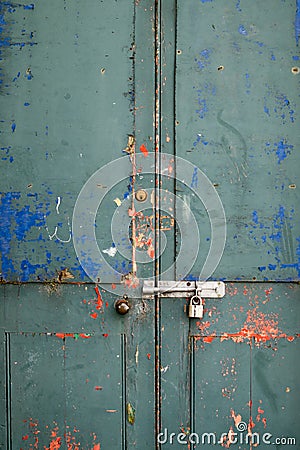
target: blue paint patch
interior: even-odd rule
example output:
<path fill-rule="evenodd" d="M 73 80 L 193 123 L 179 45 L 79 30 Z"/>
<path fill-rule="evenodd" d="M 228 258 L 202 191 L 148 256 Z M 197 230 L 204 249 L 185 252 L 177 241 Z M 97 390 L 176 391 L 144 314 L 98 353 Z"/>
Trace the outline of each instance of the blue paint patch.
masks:
<path fill-rule="evenodd" d="M 240 5 L 241 0 L 238 0 L 235 6 L 235 9 L 236 7 L 237 11 L 242 12 L 242 8 L 241 10 Z"/>
<path fill-rule="evenodd" d="M 214 0 L 201 0 L 202 3 L 206 3 L 211 2 Z"/>
<path fill-rule="evenodd" d="M 26 102 L 24 104 L 25 108 L 26 107 L 30 106 L 30 103 Z"/>
<path fill-rule="evenodd" d="M 198 97 L 198 101 L 199 109 L 196 110 L 196 114 L 197 113 L 199 118 L 202 119 L 204 119 L 206 114 L 208 111 L 207 103 L 206 99 L 202 99 Z"/>
<path fill-rule="evenodd" d="M 30 5 L 25 5 L 23 6 L 24 10 L 33 10 L 34 8 L 34 4 L 28 4 Z"/>
<path fill-rule="evenodd" d="M 190 187 L 193 188 L 197 188 L 198 186 L 198 168 L 196 167 L 194 167 L 194 169 L 192 177 L 192 181 Z"/>
<path fill-rule="evenodd" d="M 209 59 L 213 52 L 213 50 L 211 49 L 203 49 L 203 50 L 199 52 L 199 59 L 197 58 L 194 59 L 197 64 L 198 68 L 201 70 L 205 69 L 210 63 Z"/>
<path fill-rule="evenodd" d="M 238 31 L 241 35 L 246 36 L 248 35 L 248 33 L 245 27 L 243 26 L 245 25 L 240 25 L 238 29 Z"/>
<path fill-rule="evenodd" d="M 16 129 L 16 124 L 14 123 L 12 123 L 11 127 L 12 133 L 14 133 Z"/>
<path fill-rule="evenodd" d="M 294 61 L 298 61 L 300 58 L 299 56 L 295 55 L 296 56 L 292 56 L 292 58 Z"/>
<path fill-rule="evenodd" d="M 287 158 L 288 155 L 291 154 L 291 150 L 293 149 L 293 145 L 289 145 L 284 142 L 286 141 L 282 139 L 282 140 L 277 143 L 274 144 L 275 148 L 275 150 L 278 160 L 278 164 L 281 164 L 282 161 Z"/>
<path fill-rule="evenodd" d="M 295 212 L 293 208 L 287 210 L 283 205 L 279 205 L 278 209 L 271 220 L 267 219 L 267 224 L 260 220 L 259 215 L 256 210 L 252 212 L 252 222 L 244 225 L 248 230 L 248 237 L 252 240 L 260 247 L 265 246 L 267 253 L 267 258 L 273 257 L 275 261 L 270 263 L 266 266 L 259 267 L 260 271 L 268 270 L 273 271 L 289 267 L 295 267 L 300 269 L 300 245 L 298 244 L 299 248 L 296 252 L 298 259 L 298 263 L 293 262 L 294 257 L 293 252 L 293 246 L 289 239 L 287 241 L 287 235 L 291 236 L 291 231 L 293 227 L 292 220 Z M 259 235 L 259 230 L 261 230 L 263 234 Z M 283 265 L 281 260 L 283 260 Z"/>
<path fill-rule="evenodd" d="M 96 279 L 99 275 L 100 271 L 102 267 L 102 264 L 97 263 L 94 261 L 88 256 L 85 253 L 81 252 L 81 256 L 82 266 L 84 266 L 86 268 L 89 275 L 92 279 Z"/>
<path fill-rule="evenodd" d="M 20 192 L 10 192 L 8 193 L 2 193 L 0 199 L 1 197 L 0 208 L 0 248 L 2 267 L 2 277 L 6 278 L 7 274 L 10 272 L 15 272 L 15 270 L 12 259 L 9 257 L 10 249 L 10 245 L 12 238 L 12 234 L 11 229 L 13 218 L 14 220 L 15 211 L 13 208 L 13 204 L 15 201 L 20 199 Z"/>
<path fill-rule="evenodd" d="M 245 76 L 245 80 L 246 94 L 250 94 L 252 92 L 250 91 L 251 87 L 250 77 L 249 73 L 246 73 Z"/>
<path fill-rule="evenodd" d="M 0 39 L 0 47 L 9 47 L 11 44 L 11 38 L 9 37 L 4 37 L 6 38 Z"/>
<path fill-rule="evenodd" d="M 38 227 L 45 226 L 45 213 L 43 209 L 44 204 L 39 203 L 36 208 L 37 208 L 35 212 L 30 211 L 29 205 L 24 206 L 23 209 L 15 213 L 16 226 L 15 231 L 16 236 L 18 241 L 24 240 L 27 233 L 32 227 Z"/>
<path fill-rule="evenodd" d="M 51 262 L 51 253 L 47 251 L 46 253 L 47 263 L 48 264 L 52 263 Z"/>
<path fill-rule="evenodd" d="M 206 146 L 207 144 L 208 146 L 208 141 L 206 141 L 203 135 L 199 133 L 196 138 L 194 142 L 193 143 L 193 147 L 195 147 L 200 143 Z"/>
<path fill-rule="evenodd" d="M 31 277 L 31 276 L 36 274 L 36 270 L 39 269 L 46 268 L 46 265 L 36 264 L 31 264 L 28 259 L 25 259 L 21 261 L 21 266 L 20 264 L 21 269 L 22 273 L 21 271 L 20 281 L 25 282 L 29 281 Z"/>
<path fill-rule="evenodd" d="M 252 215 L 252 219 L 255 224 L 258 224 L 258 215 L 257 211 L 253 211 Z"/>
<path fill-rule="evenodd" d="M 295 35 L 296 43 L 297 47 L 299 45 L 300 29 L 300 0 L 296 0 L 296 11 L 294 27 L 295 25 Z"/>
<path fill-rule="evenodd" d="M 17 81 L 17 80 L 20 76 L 20 72 L 18 72 L 17 76 L 13 78 L 12 82 L 13 80 L 13 82 Z"/>
<path fill-rule="evenodd" d="M 202 87 L 201 88 L 196 90 L 197 94 L 197 102 L 199 106 L 199 108 L 195 111 L 200 119 L 204 119 L 208 111 L 207 97 L 216 95 L 216 87 L 210 83 L 204 83 Z"/>

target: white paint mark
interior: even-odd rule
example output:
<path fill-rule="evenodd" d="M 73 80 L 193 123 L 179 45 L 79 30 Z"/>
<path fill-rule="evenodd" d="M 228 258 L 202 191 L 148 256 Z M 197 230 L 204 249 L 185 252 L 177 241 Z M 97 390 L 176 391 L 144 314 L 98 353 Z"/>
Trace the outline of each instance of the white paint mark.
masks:
<path fill-rule="evenodd" d="M 68 243 L 70 242 L 72 238 L 72 235 L 70 223 L 69 217 L 67 221 L 69 233 L 69 238 L 66 240 L 60 239 L 57 234 L 58 230 L 58 228 L 59 227 L 55 226 L 54 233 L 51 235 L 49 232 L 49 231 L 47 224 L 45 228 L 48 234 L 49 239 L 52 240 L 55 238 L 59 241 L 63 243 Z M 44 216 L 46 222 L 46 215 L 45 217 Z"/>
<path fill-rule="evenodd" d="M 182 206 L 183 212 L 183 218 L 185 223 L 189 223 L 191 219 L 190 199 L 190 195 L 186 194 L 184 194 L 183 197 L 183 202 Z"/>
<path fill-rule="evenodd" d="M 59 213 L 59 207 L 61 203 L 61 198 L 59 195 L 57 198 L 56 211 L 58 215 Z"/>
<path fill-rule="evenodd" d="M 135 355 L 135 359 L 136 365 L 138 365 L 139 351 L 139 347 L 137 344 Z"/>
<path fill-rule="evenodd" d="M 114 257 L 115 256 L 117 252 L 117 248 L 115 247 L 109 247 L 111 248 L 102 250 L 102 252 L 107 254 L 112 257 Z"/>
<path fill-rule="evenodd" d="M 123 203 L 122 202 L 119 198 L 115 198 L 114 201 L 117 205 L 118 206 L 119 206 Z"/>
<path fill-rule="evenodd" d="M 167 372 L 167 370 L 171 367 L 168 365 L 166 366 L 161 368 L 161 373 L 163 373 L 163 374 Z"/>

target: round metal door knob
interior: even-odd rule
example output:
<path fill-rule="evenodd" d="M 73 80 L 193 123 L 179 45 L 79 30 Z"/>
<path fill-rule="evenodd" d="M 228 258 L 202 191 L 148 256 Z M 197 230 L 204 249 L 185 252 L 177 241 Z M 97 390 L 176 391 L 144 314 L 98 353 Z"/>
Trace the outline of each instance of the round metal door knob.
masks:
<path fill-rule="evenodd" d="M 121 315 L 124 315 L 128 313 L 130 308 L 128 301 L 126 298 L 122 298 L 124 299 L 117 300 L 115 304 L 115 308 L 117 313 Z"/>
<path fill-rule="evenodd" d="M 136 200 L 142 202 L 146 200 L 147 198 L 147 192 L 145 190 L 141 189 L 139 190 L 135 193 L 135 196 Z"/>

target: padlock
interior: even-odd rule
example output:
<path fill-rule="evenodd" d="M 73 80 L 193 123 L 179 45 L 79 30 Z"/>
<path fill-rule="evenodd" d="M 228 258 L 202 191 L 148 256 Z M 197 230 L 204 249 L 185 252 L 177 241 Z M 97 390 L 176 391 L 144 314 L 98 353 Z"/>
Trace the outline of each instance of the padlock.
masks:
<path fill-rule="evenodd" d="M 188 311 L 188 317 L 191 318 L 197 318 L 202 319 L 204 314 L 204 310 L 203 301 L 200 295 L 196 294 L 191 298 Z"/>

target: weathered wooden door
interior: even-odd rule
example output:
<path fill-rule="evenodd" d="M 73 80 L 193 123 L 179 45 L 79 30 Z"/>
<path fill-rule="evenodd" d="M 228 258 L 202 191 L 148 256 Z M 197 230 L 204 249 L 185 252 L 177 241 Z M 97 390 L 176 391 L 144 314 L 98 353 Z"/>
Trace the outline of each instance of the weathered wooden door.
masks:
<path fill-rule="evenodd" d="M 298 155 L 297 151 L 299 76 L 299 2 L 275 0 L 262 2 L 202 0 L 119 1 L 39 0 L 33 4 L 0 2 L 1 62 L 1 267 L 2 285 L 1 308 L 0 449 L 138 449 L 224 446 L 247 449 L 257 445 L 299 446 L 297 395 L 299 293 Z M 188 290 L 198 278 L 224 281 L 227 294 L 221 299 L 204 299 L 204 319 L 189 319 L 186 311 L 190 298 L 159 294 L 145 295 L 143 289 L 147 282 L 184 280 Z M 118 315 L 114 304 L 118 298 L 129 302 L 129 313 Z"/>

